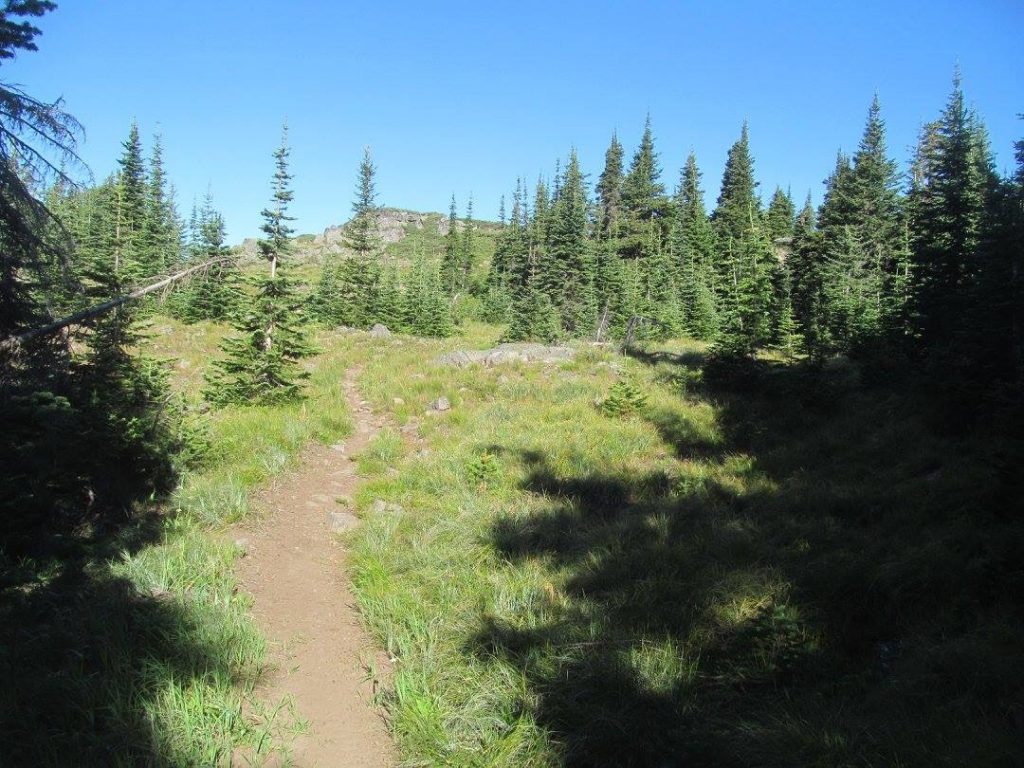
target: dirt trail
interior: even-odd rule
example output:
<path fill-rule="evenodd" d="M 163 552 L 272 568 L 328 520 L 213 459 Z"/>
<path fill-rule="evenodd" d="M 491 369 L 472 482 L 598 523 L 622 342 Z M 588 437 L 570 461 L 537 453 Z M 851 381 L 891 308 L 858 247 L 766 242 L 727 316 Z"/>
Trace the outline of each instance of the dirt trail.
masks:
<path fill-rule="evenodd" d="M 265 514 L 258 522 L 234 533 L 246 539 L 247 556 L 239 561 L 239 576 L 243 588 L 254 596 L 256 620 L 268 638 L 273 669 L 259 694 L 270 702 L 291 695 L 299 716 L 309 721 L 309 733 L 298 736 L 293 746 L 294 765 L 306 768 L 389 766 L 395 763 L 393 747 L 379 711 L 373 705 L 371 683 L 366 680 L 365 662 L 376 658 L 378 670 L 386 666 L 361 627 L 345 568 L 346 550 L 332 533 L 332 521 L 335 525 L 355 522 L 335 500 L 352 495 L 357 483 L 355 456 L 376 434 L 382 423 L 359 396 L 355 386 L 356 371 L 348 371 L 345 382 L 346 399 L 355 423 L 355 431 L 344 443 L 333 446 L 311 445 L 305 450 L 296 469 L 278 479 L 258 497 L 257 504 Z"/>

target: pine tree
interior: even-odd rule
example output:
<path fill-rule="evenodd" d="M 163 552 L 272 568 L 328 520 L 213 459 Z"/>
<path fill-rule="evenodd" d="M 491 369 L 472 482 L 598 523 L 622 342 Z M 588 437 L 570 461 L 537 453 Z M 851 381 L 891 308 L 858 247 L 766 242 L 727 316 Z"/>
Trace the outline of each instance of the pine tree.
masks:
<path fill-rule="evenodd" d="M 616 238 L 618 233 L 622 202 L 623 166 L 623 148 L 615 133 L 613 133 L 610 145 L 606 152 L 604 169 L 601 174 L 596 188 L 597 200 L 597 219 L 595 233 L 598 240 L 604 241 Z"/>
<path fill-rule="evenodd" d="M 205 274 L 198 277 L 185 289 L 179 291 L 171 300 L 172 309 L 176 315 L 187 322 L 196 322 L 202 320 L 223 320 L 231 317 L 236 313 L 241 279 L 237 269 L 232 263 L 224 262 L 210 267 Z M 195 244 L 195 258 L 200 261 L 207 261 L 228 256 L 229 249 L 226 245 L 226 227 L 223 215 L 214 208 L 212 192 L 208 190 L 197 214 L 197 234 L 198 240 Z"/>
<path fill-rule="evenodd" d="M 138 125 L 133 121 L 127 138 L 123 144 L 123 152 L 119 161 L 119 170 L 117 178 L 117 200 L 114 261 L 114 273 L 123 276 L 128 284 L 157 273 L 151 253 L 147 250 L 144 233 L 146 214 L 147 185 Z"/>
<path fill-rule="evenodd" d="M 441 284 L 443 289 L 449 297 L 454 296 L 459 291 L 461 272 L 460 266 L 461 256 L 461 244 L 458 231 L 457 206 L 454 193 L 451 199 L 448 220 L 448 230 L 445 237 L 445 248 L 441 262 Z"/>
<path fill-rule="evenodd" d="M 743 124 L 740 138 L 729 150 L 720 193 L 712 220 L 716 231 L 719 255 L 718 274 L 722 333 L 719 339 L 719 350 L 727 355 L 749 356 L 759 346 L 770 340 L 773 305 L 772 284 L 778 262 L 768 229 L 763 222 L 756 190 L 747 124 Z"/>
<path fill-rule="evenodd" d="M 168 268 L 180 260 L 180 250 L 181 234 L 173 197 L 168 191 L 163 159 L 163 150 L 161 137 L 158 133 L 154 138 L 149 165 L 149 179 L 147 187 L 146 206 L 142 237 L 148 274 L 155 275 L 165 272 Z"/>
<path fill-rule="evenodd" d="M 357 258 L 368 259 L 375 254 L 379 246 L 377 231 L 377 215 L 379 207 L 376 201 L 376 168 L 372 161 L 370 148 L 366 147 L 360 164 L 356 192 L 356 198 L 352 207 L 353 217 L 347 229 L 349 247 L 355 251 Z"/>
<path fill-rule="evenodd" d="M 686 330 L 698 338 L 711 339 L 717 330 L 718 322 L 715 294 L 715 250 L 714 233 L 705 211 L 704 196 L 700 181 L 701 177 L 694 154 L 690 153 L 682 171 L 675 201 L 675 219 L 670 243 L 675 262 L 675 267 L 682 305 L 683 318 Z"/>
<path fill-rule="evenodd" d="M 576 151 L 572 149 L 566 168 L 565 175 L 559 187 L 559 194 L 552 208 L 546 249 L 548 267 L 542 275 L 543 281 L 538 287 L 546 294 L 560 315 L 562 327 L 571 335 L 587 335 L 593 330 L 596 312 L 594 300 L 594 266 L 588 236 L 588 215 L 589 205 L 583 176 Z"/>
<path fill-rule="evenodd" d="M 767 223 L 770 234 L 775 242 L 786 241 L 792 238 L 794 225 L 795 207 L 792 199 L 788 192 L 783 192 L 781 187 L 776 187 L 767 210 Z"/>
<path fill-rule="evenodd" d="M 273 404 L 301 398 L 301 384 L 309 374 L 299 369 L 298 361 L 312 353 L 301 325 L 300 305 L 283 269 L 284 261 L 291 252 L 291 218 L 286 211 L 293 198 L 288 162 L 287 127 L 284 127 L 280 147 L 274 152 L 275 170 L 271 205 L 262 211 L 264 237 L 258 241 L 259 253 L 268 263 L 268 274 L 257 282 L 253 303 L 234 324 L 237 335 L 226 339 L 222 347 L 226 357 L 216 362 L 206 394 L 214 403 Z"/>
<path fill-rule="evenodd" d="M 463 220 L 462 238 L 460 244 L 460 290 L 465 291 L 470 288 L 470 278 L 475 262 L 475 226 L 473 222 L 473 199 L 471 194 L 467 204 L 466 214 Z"/>
<path fill-rule="evenodd" d="M 646 258 L 664 246 L 670 224 L 669 203 L 660 180 L 661 171 L 654 145 L 651 123 L 648 116 L 640 144 L 633 158 L 628 172 L 622 182 L 621 201 L 623 212 L 622 238 L 619 249 L 625 258 Z"/>
<path fill-rule="evenodd" d="M 712 219 L 721 251 L 734 251 L 734 244 L 738 243 L 751 228 L 751 222 L 760 215 L 760 204 L 756 194 L 757 183 L 754 178 L 753 161 L 750 153 L 748 125 L 744 122 L 739 140 L 733 144 L 728 153 L 720 193 Z"/>
<path fill-rule="evenodd" d="M 921 343 L 926 351 L 942 357 L 961 354 L 965 323 L 972 314 L 972 291 L 978 268 L 978 250 L 983 234 L 987 197 L 992 193 L 995 177 L 984 131 L 975 115 L 966 105 L 958 73 L 952 93 L 941 117 L 919 147 L 917 174 L 910 198 L 916 325 Z"/>

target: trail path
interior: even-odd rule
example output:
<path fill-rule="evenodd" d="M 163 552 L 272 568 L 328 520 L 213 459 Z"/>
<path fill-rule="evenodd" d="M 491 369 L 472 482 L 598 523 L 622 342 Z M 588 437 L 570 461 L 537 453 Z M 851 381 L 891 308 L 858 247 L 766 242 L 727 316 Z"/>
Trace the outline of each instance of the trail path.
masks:
<path fill-rule="evenodd" d="M 349 768 L 390 766 L 395 763 L 393 747 L 380 713 L 373 705 L 371 683 L 365 680 L 364 661 L 377 657 L 377 669 L 385 667 L 360 624 L 345 568 L 346 550 L 332 533 L 332 525 L 356 522 L 335 499 L 352 496 L 358 482 L 354 456 L 367 445 L 383 424 L 360 397 L 355 385 L 356 369 L 347 373 L 344 385 L 348 405 L 356 426 L 346 443 L 335 446 L 310 445 L 304 452 L 296 469 L 278 479 L 256 499 L 266 516 L 234 535 L 246 538 L 247 556 L 239 561 L 239 578 L 244 589 L 253 595 L 255 619 L 268 638 L 273 669 L 259 693 L 270 702 L 291 695 L 299 716 L 309 721 L 309 733 L 298 736 L 293 746 L 293 763 L 302 768 Z"/>

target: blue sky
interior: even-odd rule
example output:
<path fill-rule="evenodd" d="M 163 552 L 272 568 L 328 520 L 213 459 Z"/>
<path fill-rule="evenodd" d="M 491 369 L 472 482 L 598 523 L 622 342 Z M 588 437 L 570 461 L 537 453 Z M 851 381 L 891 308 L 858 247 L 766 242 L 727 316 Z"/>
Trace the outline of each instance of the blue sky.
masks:
<path fill-rule="evenodd" d="M 674 187 L 688 151 L 695 150 L 710 200 L 715 199 L 727 150 L 748 118 L 756 171 L 765 200 L 777 184 L 790 188 L 800 201 L 809 189 L 817 202 L 838 148 L 855 149 L 872 95 L 879 92 L 892 155 L 904 166 L 921 123 L 936 116 L 948 97 L 954 65 L 959 62 L 968 99 L 985 119 L 1001 171 L 1012 166 L 1012 142 L 1024 135 L 1024 75 L 1020 43 L 1024 6 L 1020 0 L 897 2 L 584 2 L 448 3 L 197 0 L 62 0 L 57 10 L 40 20 L 39 50 L 2 65 L 0 77 L 43 99 L 62 97 L 87 130 L 81 153 L 98 180 L 112 171 L 131 120 L 137 119 L 148 149 L 152 132 L 163 134 L 166 160 L 183 215 L 210 184 L 233 241 L 256 234 L 270 191 L 272 156 L 285 117 L 290 125 L 297 230 L 312 233 L 348 218 L 362 147 L 371 146 L 377 167 L 380 203 L 421 210 L 446 210 L 452 192 L 462 207 L 471 191 L 480 217 L 496 217 L 499 196 L 522 174 L 532 182 L 575 146 L 592 182 L 599 173 L 613 128 L 631 155 L 649 111 L 667 186 Z"/>

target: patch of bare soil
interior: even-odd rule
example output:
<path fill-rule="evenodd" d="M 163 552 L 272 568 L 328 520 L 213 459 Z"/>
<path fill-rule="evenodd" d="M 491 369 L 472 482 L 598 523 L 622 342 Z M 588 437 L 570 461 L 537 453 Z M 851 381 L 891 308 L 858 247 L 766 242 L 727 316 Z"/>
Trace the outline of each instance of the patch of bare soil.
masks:
<path fill-rule="evenodd" d="M 293 764 L 304 768 L 377 767 L 394 765 L 395 753 L 380 710 L 374 706 L 372 685 L 366 673 L 367 662 L 375 661 L 378 671 L 387 668 L 387 657 L 375 649 L 361 625 L 346 571 L 346 549 L 334 532 L 359 523 L 336 499 L 351 498 L 358 482 L 354 458 L 376 434 L 382 423 L 360 398 L 355 386 L 356 371 L 349 371 L 345 383 L 346 398 L 355 422 L 354 434 L 343 444 L 333 446 L 311 445 L 305 450 L 296 469 L 282 476 L 260 494 L 256 503 L 264 514 L 256 522 L 234 532 L 235 537 L 245 539 L 246 556 L 238 562 L 241 586 L 254 597 L 254 616 L 269 641 L 272 668 L 258 694 L 270 701 L 292 697 L 297 715 L 309 722 L 308 733 L 297 736 L 292 750 Z"/>

